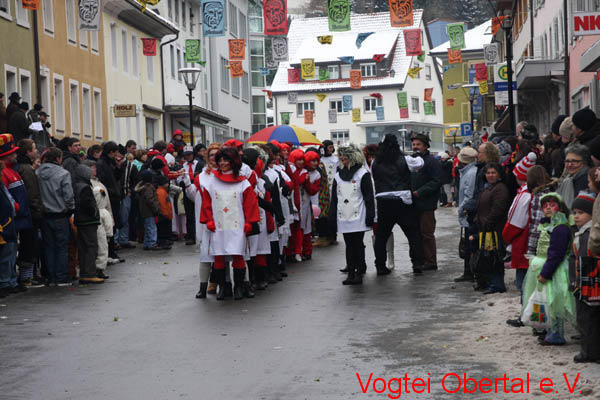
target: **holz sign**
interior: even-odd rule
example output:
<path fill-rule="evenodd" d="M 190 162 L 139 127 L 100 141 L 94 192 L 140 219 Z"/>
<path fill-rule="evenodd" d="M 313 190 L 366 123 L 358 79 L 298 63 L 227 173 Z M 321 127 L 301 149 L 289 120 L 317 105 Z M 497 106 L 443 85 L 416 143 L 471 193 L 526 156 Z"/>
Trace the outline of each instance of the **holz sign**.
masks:
<path fill-rule="evenodd" d="M 592 35 L 596 35 L 600 34 L 600 13 L 596 12 L 596 13 L 585 12 L 583 13 L 574 13 L 573 18 L 574 36 Z"/>
<path fill-rule="evenodd" d="M 135 117 L 136 115 L 136 105 L 134 104 L 118 104 L 113 106 L 113 111 L 115 119 L 116 118 L 131 117 Z"/>

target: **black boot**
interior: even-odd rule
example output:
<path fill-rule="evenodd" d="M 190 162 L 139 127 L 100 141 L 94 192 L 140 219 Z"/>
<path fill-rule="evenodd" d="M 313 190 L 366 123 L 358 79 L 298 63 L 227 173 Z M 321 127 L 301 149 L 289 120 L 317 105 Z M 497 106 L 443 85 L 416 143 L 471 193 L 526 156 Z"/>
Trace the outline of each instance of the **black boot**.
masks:
<path fill-rule="evenodd" d="M 197 292 L 196 297 L 197 299 L 201 299 L 206 298 L 207 294 L 207 292 L 208 282 L 201 282 L 200 285 L 199 291 Z"/>
<path fill-rule="evenodd" d="M 214 277 L 217 284 L 218 285 L 216 295 L 216 299 L 219 300 L 224 300 L 226 296 L 225 270 L 223 269 L 215 269 L 214 272 Z"/>
<path fill-rule="evenodd" d="M 376 266 L 377 270 L 377 274 L 378 276 L 387 275 L 391 273 L 391 269 L 390 271 L 385 265 L 381 266 Z"/>
<path fill-rule="evenodd" d="M 237 300 L 241 300 L 244 296 L 244 285 L 245 269 L 234 269 L 234 286 L 233 291 L 234 299 Z"/>
<path fill-rule="evenodd" d="M 345 273 L 349 273 L 349 267 L 347 266 L 345 267 L 344 268 L 339 270 L 340 272 Z"/>
<path fill-rule="evenodd" d="M 255 286 L 256 290 L 265 290 L 268 285 L 266 281 L 265 280 L 265 268 L 259 267 L 255 269 Z"/>
<path fill-rule="evenodd" d="M 463 274 L 459 277 L 454 279 L 454 282 L 472 282 L 474 281 L 474 277 L 471 271 L 469 263 L 466 259 L 464 265 L 464 270 Z"/>
<path fill-rule="evenodd" d="M 274 284 L 278 282 L 277 278 L 276 278 L 271 266 L 267 266 L 265 269 L 266 277 L 267 282 L 270 284 Z"/>
<path fill-rule="evenodd" d="M 225 282 L 225 297 L 233 297 L 233 292 L 232 283 L 230 282 Z"/>
<path fill-rule="evenodd" d="M 345 285 L 352 285 L 355 279 L 355 272 L 354 268 L 348 267 L 349 271 L 348 272 L 347 278 L 342 282 L 344 286 Z"/>
<path fill-rule="evenodd" d="M 255 293 L 253 289 L 252 284 L 248 281 L 244 281 L 243 284 L 243 296 L 247 298 L 253 298 L 255 297 Z"/>

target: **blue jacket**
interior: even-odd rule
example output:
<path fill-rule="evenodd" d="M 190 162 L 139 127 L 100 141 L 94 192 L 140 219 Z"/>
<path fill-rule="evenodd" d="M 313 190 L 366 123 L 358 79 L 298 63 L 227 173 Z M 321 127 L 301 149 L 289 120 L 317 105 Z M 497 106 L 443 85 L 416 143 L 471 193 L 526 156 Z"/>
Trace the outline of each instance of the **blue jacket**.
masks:
<path fill-rule="evenodd" d="M 458 209 L 458 217 L 460 226 L 464 228 L 469 227 L 468 216 L 468 211 L 464 206 L 472 199 L 473 199 L 475 188 L 477 170 L 475 161 L 474 162 L 464 167 L 460 170 L 460 183 L 458 197 L 459 206 Z"/>
<path fill-rule="evenodd" d="M 14 200 L 18 205 L 18 210 L 15 219 L 15 227 L 17 231 L 20 231 L 33 228 L 31 214 L 29 203 L 29 199 L 25 184 L 19 174 L 10 166 L 6 165 L 2 172 L 2 176 L 3 182 Z"/>
<path fill-rule="evenodd" d="M 17 235 L 15 227 L 15 215 L 14 200 L 4 185 L 0 184 L 0 224 L 3 228 L 0 234 L 6 242 L 17 242 Z"/>

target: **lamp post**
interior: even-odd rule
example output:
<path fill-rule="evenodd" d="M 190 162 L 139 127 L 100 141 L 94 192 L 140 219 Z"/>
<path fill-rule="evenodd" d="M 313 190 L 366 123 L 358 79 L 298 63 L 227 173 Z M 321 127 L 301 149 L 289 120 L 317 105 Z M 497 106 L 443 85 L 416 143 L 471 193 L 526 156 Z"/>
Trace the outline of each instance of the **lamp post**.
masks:
<path fill-rule="evenodd" d="M 397 131 L 401 134 L 402 140 L 402 149 L 403 153 L 405 153 L 405 149 L 406 135 L 408 132 L 408 130 L 404 128 L 402 128 Z"/>
<path fill-rule="evenodd" d="M 502 27 L 505 32 L 506 58 L 507 66 L 508 100 L 508 104 L 511 130 L 514 135 L 516 132 L 516 121 L 514 109 L 513 96 L 513 74 L 512 63 L 513 59 L 512 38 L 512 31 L 513 23 L 512 18 L 509 14 L 502 22 Z"/>
<path fill-rule="evenodd" d="M 195 90 L 200 74 L 203 71 L 199 68 L 179 68 L 178 73 L 182 75 L 188 90 L 189 106 L 189 116 L 191 144 L 193 146 L 194 137 L 193 128 L 193 91 Z M 202 141 L 203 145 L 206 140 L 204 132 L 203 134 Z"/>

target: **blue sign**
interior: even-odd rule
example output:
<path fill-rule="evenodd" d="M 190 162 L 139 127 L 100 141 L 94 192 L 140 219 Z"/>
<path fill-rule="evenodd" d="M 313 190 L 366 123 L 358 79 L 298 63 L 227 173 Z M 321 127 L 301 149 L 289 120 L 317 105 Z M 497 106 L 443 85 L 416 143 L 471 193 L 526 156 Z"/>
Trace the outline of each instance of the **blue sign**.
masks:
<path fill-rule="evenodd" d="M 483 104 L 482 97 L 478 95 L 474 97 L 473 102 L 473 113 L 481 113 L 482 111 L 482 102 Z"/>
<path fill-rule="evenodd" d="M 376 118 L 378 121 L 382 121 L 385 120 L 384 109 L 384 107 L 383 106 L 379 106 L 375 108 L 376 112 Z"/>
<path fill-rule="evenodd" d="M 475 82 L 476 72 L 474 68 L 470 68 L 469 71 L 469 84 L 471 84 Z"/>
<path fill-rule="evenodd" d="M 344 95 L 343 97 L 342 95 L 342 100 L 343 112 L 348 112 L 352 111 L 353 104 L 353 100 L 352 95 Z"/>
<path fill-rule="evenodd" d="M 201 4 L 202 10 L 203 36 L 208 37 L 225 36 L 225 28 L 227 16 L 226 11 L 226 3 L 222 0 L 203 0 Z"/>
<path fill-rule="evenodd" d="M 494 83 L 494 90 L 497 91 L 508 91 L 508 82 L 498 82 Z M 513 81 L 513 90 L 517 90 L 517 83 Z"/>
<path fill-rule="evenodd" d="M 471 123 L 462 123 L 461 126 L 461 136 L 463 137 L 468 136 L 472 136 L 473 131 Z"/>

